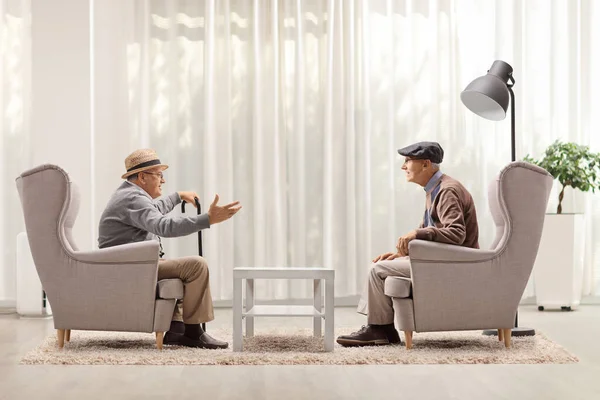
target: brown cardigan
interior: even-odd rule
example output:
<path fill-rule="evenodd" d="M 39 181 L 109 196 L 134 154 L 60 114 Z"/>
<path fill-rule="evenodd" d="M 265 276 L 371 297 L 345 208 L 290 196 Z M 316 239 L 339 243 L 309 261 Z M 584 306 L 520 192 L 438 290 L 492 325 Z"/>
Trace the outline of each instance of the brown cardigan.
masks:
<path fill-rule="evenodd" d="M 416 231 L 416 235 L 417 239 L 432 241 L 474 248 L 479 248 L 478 239 L 478 226 L 475 206 L 471 195 L 463 185 L 458 181 L 444 174 L 440 180 L 440 189 L 432 204 L 431 197 L 433 190 L 427 193 L 426 207 L 430 209 L 432 220 L 435 226 L 433 227 L 424 227 L 425 219 L 420 226 Z"/>

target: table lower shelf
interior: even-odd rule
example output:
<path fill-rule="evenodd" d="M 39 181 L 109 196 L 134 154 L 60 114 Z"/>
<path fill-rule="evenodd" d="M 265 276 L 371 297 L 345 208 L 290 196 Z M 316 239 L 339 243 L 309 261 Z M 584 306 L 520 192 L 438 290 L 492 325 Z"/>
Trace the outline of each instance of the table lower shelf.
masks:
<path fill-rule="evenodd" d="M 300 316 L 321 317 L 325 317 L 324 313 L 319 311 L 312 306 L 276 305 L 255 305 L 250 310 L 242 312 L 242 316 L 254 317 L 259 316 L 282 316 L 291 317 Z"/>

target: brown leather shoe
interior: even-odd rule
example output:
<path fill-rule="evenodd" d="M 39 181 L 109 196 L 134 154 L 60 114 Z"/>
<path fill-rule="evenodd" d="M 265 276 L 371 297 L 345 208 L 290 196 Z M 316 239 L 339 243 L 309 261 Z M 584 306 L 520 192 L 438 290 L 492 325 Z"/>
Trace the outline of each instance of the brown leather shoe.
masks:
<path fill-rule="evenodd" d="M 348 335 L 342 335 L 337 338 L 337 343 L 343 346 L 363 346 L 384 345 L 388 345 L 394 343 L 399 343 L 400 341 L 399 335 L 394 328 L 393 331 L 370 325 L 362 325 L 361 329 Z"/>
<path fill-rule="evenodd" d="M 225 349 L 228 347 L 228 343 L 223 341 L 218 340 L 212 337 L 205 332 L 203 332 L 198 339 L 193 339 L 188 337 L 184 335 L 179 339 L 179 345 L 190 347 L 212 349 Z"/>

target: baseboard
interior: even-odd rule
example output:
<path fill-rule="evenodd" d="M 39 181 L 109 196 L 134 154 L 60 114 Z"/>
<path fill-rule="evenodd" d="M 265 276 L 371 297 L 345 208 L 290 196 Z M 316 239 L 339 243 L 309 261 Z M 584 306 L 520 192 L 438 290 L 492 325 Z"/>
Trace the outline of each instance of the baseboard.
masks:
<path fill-rule="evenodd" d="M 265 301 L 257 300 L 260 304 L 273 305 L 313 305 L 313 299 L 286 299 L 284 300 L 273 300 Z M 357 307 L 360 297 L 359 295 L 354 295 L 352 296 L 348 296 L 337 298 L 335 298 L 335 307 Z M 581 300 L 581 305 L 600 305 L 600 296 L 586 296 Z M 215 308 L 232 308 L 232 300 L 215 300 L 213 304 Z M 519 304 L 523 306 L 536 305 L 536 300 L 535 296 L 523 298 Z"/>
<path fill-rule="evenodd" d="M 536 305 L 536 300 L 535 296 L 531 296 L 531 297 L 522 298 L 519 304 L 520 305 Z"/>
<path fill-rule="evenodd" d="M 600 296 L 584 296 L 582 299 L 580 304 L 583 305 L 600 305 Z"/>
<path fill-rule="evenodd" d="M 581 300 L 580 305 L 600 305 L 600 296 L 583 296 Z M 528 297 L 521 300 L 520 305 L 537 305 L 536 296 L 531 296 L 533 297 Z"/>
<path fill-rule="evenodd" d="M 302 299 L 276 300 L 262 301 L 259 299 L 260 304 L 277 305 L 311 305 L 313 301 L 312 299 Z M 335 307 L 356 307 L 360 298 L 361 297 L 357 295 L 341 297 L 335 299 Z M 0 314 L 9 314 L 16 313 L 16 306 L 14 301 L 6 300 L 0 300 Z M 584 296 L 581 302 L 581 305 L 600 305 L 600 296 Z M 213 304 L 215 308 L 232 308 L 232 300 L 215 300 Z M 535 297 L 528 297 L 521 300 L 520 305 L 536 305 L 536 301 Z"/>
<path fill-rule="evenodd" d="M 313 299 L 294 299 L 272 300 L 264 300 L 256 299 L 257 303 L 261 304 L 270 305 L 313 305 Z M 360 296 L 356 295 L 348 296 L 336 298 L 335 297 L 334 304 L 337 307 L 351 307 L 349 306 L 357 307 Z M 212 303 L 215 308 L 232 308 L 232 300 L 216 300 Z"/>
<path fill-rule="evenodd" d="M 0 299 L 0 314 L 11 314 L 16 313 L 16 301 L 12 300 L 2 299 Z"/>

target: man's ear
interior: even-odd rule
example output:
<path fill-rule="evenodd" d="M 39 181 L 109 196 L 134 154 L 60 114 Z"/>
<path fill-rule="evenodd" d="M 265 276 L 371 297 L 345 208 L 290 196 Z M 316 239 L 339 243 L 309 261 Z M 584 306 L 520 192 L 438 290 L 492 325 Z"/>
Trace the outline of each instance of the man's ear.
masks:
<path fill-rule="evenodd" d="M 432 162 L 431 164 L 431 160 L 427 159 L 425 159 L 424 162 L 424 168 L 426 169 L 431 168 Z"/>

